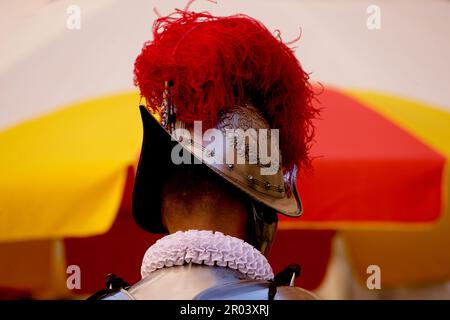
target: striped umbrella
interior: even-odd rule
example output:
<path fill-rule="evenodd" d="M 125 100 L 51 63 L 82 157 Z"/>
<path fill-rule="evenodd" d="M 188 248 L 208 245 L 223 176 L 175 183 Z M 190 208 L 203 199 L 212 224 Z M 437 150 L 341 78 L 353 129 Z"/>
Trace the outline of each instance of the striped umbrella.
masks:
<path fill-rule="evenodd" d="M 317 121 L 317 142 L 312 151 L 315 157 L 313 170 L 299 177 L 298 184 L 305 207 L 305 214 L 301 220 L 282 219 L 271 259 L 277 270 L 294 259 L 302 264 L 304 272 L 298 284 L 310 288 L 317 287 L 325 274 L 336 229 L 344 237 L 354 270 L 364 280 L 367 264 L 376 263 L 383 267 L 383 284 L 392 285 L 445 280 L 449 278 L 450 262 L 445 251 L 449 244 L 448 229 L 448 177 L 447 162 L 449 151 L 448 74 L 450 47 L 444 40 L 448 30 L 448 3 L 436 1 L 426 5 L 417 0 L 405 4 L 379 1 L 382 17 L 380 30 L 369 30 L 366 23 L 370 1 L 343 1 L 337 4 L 278 2 L 228 1 L 217 5 L 202 3 L 202 7 L 220 15 L 244 12 L 265 22 L 270 29 L 286 30 L 282 37 L 288 40 L 297 36 L 298 25 L 302 27 L 302 39 L 299 43 L 298 54 L 306 69 L 314 71 L 313 77 L 326 83 L 324 92 L 318 98 L 323 109 L 322 119 Z M 131 6 L 125 2 L 110 0 L 94 2 L 79 0 L 82 21 L 80 30 L 66 29 L 69 3 L 37 1 L 25 9 L 13 4 L 1 4 L 4 24 L 0 54 L 0 151 L 0 257 L 0 286 L 44 292 L 49 283 L 57 283 L 61 288 L 47 295 L 64 294 L 65 265 L 76 264 L 83 269 L 83 285 L 79 292 L 89 292 L 103 286 L 102 276 L 108 272 L 115 272 L 132 281 L 138 278 L 140 260 L 145 250 L 155 239 L 137 229 L 130 217 L 129 196 L 134 176 L 134 167 L 140 148 L 141 130 L 137 107 L 139 96 L 132 89 L 131 67 L 141 45 L 148 37 L 155 5 L 163 15 L 185 2 L 170 1 L 150 3 L 145 0 L 137 0 Z M 25 252 L 34 252 L 37 256 L 48 257 L 48 263 L 35 264 L 35 272 L 48 281 L 24 281 L 26 269 L 18 270 L 15 265 L 31 265 L 36 256 Z M 418 37 L 422 48 L 431 48 L 422 52 L 417 47 Z M 373 88 L 369 92 L 358 88 Z"/>

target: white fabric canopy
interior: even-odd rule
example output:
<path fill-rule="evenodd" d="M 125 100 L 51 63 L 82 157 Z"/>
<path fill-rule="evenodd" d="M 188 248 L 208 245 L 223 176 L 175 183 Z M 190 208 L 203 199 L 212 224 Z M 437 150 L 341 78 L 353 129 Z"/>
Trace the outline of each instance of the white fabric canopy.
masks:
<path fill-rule="evenodd" d="M 447 38 L 450 31 L 450 2 L 434 0 L 396 1 L 380 0 L 375 3 L 381 8 L 381 30 L 369 30 L 366 25 L 369 14 L 365 11 L 374 1 L 342 1 L 248 0 L 219 0 L 217 5 L 204 0 L 198 0 L 190 7 L 195 11 L 208 10 L 217 15 L 227 15 L 240 12 L 250 15 L 260 20 L 272 30 L 280 29 L 284 40 L 289 41 L 298 36 L 301 27 L 302 39 L 298 43 L 297 55 L 314 79 L 326 84 L 340 87 L 370 89 L 407 97 L 450 109 L 450 92 L 447 87 L 450 82 L 450 43 Z M 73 1 L 22 1 L 0 1 L 0 130 L 15 124 L 51 111 L 75 101 L 126 90 L 133 89 L 133 62 L 144 42 L 150 38 L 150 28 L 155 18 L 154 7 L 163 15 L 171 12 L 175 7 L 183 8 L 188 1 L 172 0 L 144 0 L 122 1 L 117 0 L 75 1 L 81 10 L 81 30 L 69 30 L 65 25 L 69 15 L 66 11 Z"/>

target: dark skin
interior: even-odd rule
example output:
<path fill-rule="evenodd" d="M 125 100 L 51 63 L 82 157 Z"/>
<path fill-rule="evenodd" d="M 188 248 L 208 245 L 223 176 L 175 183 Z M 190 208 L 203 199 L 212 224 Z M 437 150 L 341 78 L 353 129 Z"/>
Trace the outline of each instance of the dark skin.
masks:
<path fill-rule="evenodd" d="M 163 188 L 162 197 L 162 220 L 169 233 L 173 233 L 178 231 L 197 230 L 209 230 L 222 232 L 222 233 L 248 241 L 247 231 L 248 223 L 248 207 L 244 197 L 241 193 L 203 166 L 199 165 L 185 165 L 183 166 L 176 166 L 170 173 Z"/>

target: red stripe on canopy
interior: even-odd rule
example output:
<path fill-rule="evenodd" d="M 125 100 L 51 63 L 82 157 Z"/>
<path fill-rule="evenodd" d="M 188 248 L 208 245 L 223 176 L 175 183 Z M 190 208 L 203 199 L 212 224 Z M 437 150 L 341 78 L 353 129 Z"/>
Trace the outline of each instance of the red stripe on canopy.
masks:
<path fill-rule="evenodd" d="M 441 210 L 442 179 L 445 161 L 444 157 L 386 118 L 351 98 L 333 90 L 327 89 L 318 97 L 323 108 L 322 119 L 317 121 L 316 142 L 312 150 L 312 156 L 317 157 L 313 162 L 314 168 L 312 172 L 300 175 L 297 181 L 300 193 L 302 197 L 305 214 L 300 221 L 353 222 L 433 222 L 439 217 Z"/>

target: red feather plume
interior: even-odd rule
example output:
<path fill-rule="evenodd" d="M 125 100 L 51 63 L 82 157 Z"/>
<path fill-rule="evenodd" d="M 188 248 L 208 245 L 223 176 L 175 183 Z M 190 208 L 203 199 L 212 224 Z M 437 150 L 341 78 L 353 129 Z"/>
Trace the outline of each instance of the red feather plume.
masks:
<path fill-rule="evenodd" d="M 135 62 L 135 83 L 147 101 L 149 107 L 157 112 L 161 104 L 166 80 L 173 83 L 171 90 L 172 98 L 177 107 L 177 118 L 186 121 L 202 120 L 214 124 L 220 111 L 232 109 L 236 105 L 250 101 L 260 110 L 272 127 L 280 129 L 280 146 L 284 166 L 289 172 L 295 164 L 309 165 L 308 149 L 314 134 L 312 119 L 316 117 L 318 110 L 312 105 L 313 93 L 308 81 L 309 75 L 305 73 L 292 50 L 279 39 L 273 36 L 263 24 L 252 18 L 242 14 L 225 17 L 216 17 L 207 12 L 197 13 L 180 10 L 176 10 L 173 14 L 156 19 L 153 28 L 153 41 L 146 42 Z"/>

